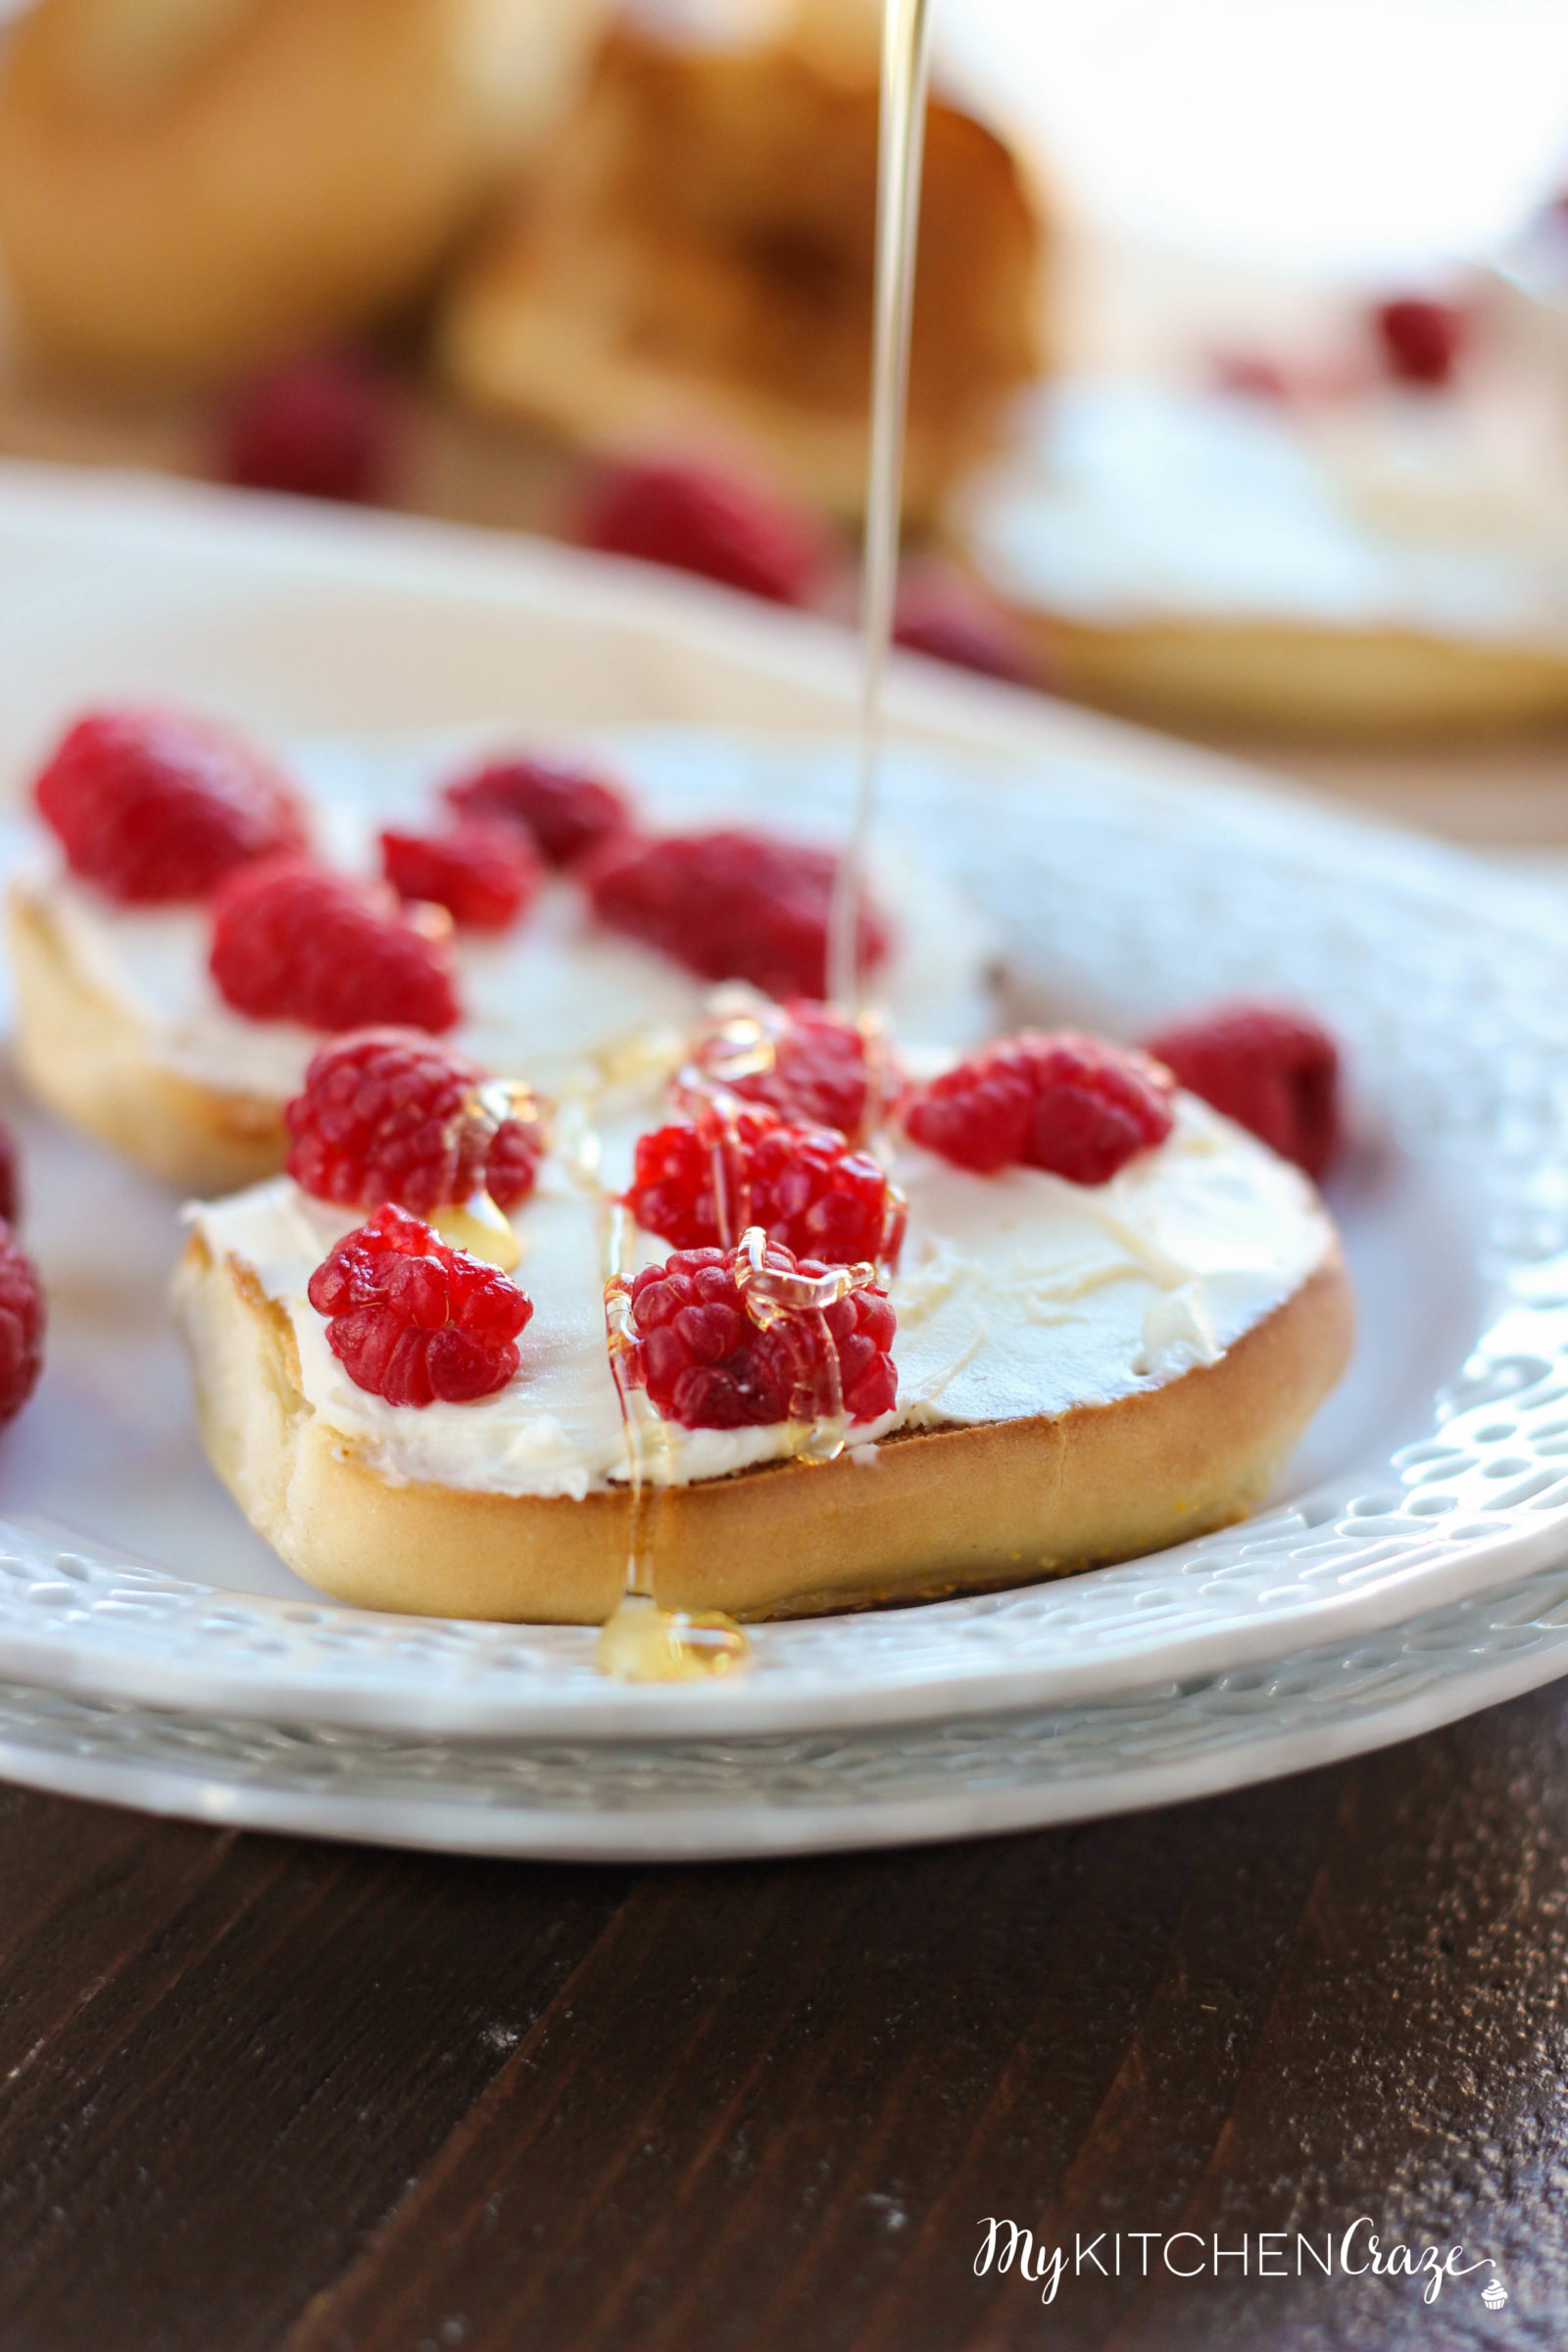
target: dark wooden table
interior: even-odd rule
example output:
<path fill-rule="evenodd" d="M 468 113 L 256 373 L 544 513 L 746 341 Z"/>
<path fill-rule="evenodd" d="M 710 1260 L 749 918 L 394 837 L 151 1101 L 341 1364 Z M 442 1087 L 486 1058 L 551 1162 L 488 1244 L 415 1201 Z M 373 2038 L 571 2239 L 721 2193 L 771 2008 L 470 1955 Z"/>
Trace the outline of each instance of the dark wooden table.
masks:
<path fill-rule="evenodd" d="M 1550 1690 L 1367 1761 L 1177 1810 L 991 1843 L 793 1863 L 651 1870 L 483 1864 L 223 1834 L 0 1790 L 0 2347 L 10 2352 L 989 2352 L 1014 2346 L 1256 2352 L 1568 2344 L 1568 1693 Z M 1382 2240 L 1491 2255 L 1511 2299 L 1489 2314 L 1478 2270 L 1423 2304 L 1420 2279 L 1256 2274 L 1257 2232 L 1341 2233 L 1363 2213 Z M 1015 2274 L 974 2276 L 981 2218 L 995 2213 L 1066 2249 L 1069 2267 L 1052 2306 Z M 1121 2231 L 1123 2276 L 1072 2275 L 1073 2238 Z M 1154 2240 L 1146 2283 L 1131 2231 L 1179 2232 L 1177 2279 Z"/>

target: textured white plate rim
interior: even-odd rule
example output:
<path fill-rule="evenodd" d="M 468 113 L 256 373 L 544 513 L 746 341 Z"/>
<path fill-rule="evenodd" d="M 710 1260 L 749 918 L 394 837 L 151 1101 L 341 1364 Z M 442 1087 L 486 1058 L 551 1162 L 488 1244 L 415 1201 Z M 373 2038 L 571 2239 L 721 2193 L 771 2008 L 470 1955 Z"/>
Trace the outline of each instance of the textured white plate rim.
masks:
<path fill-rule="evenodd" d="M 1214 1706 L 1207 1689 L 1153 1692 L 1144 1714 L 1154 1740 L 1136 1722 L 1123 1734 L 1124 1701 L 1079 1709 L 1080 1721 L 1104 1716 L 1100 1769 L 1053 1774 L 1049 1740 L 1041 1750 L 1043 1768 L 1010 1786 L 996 1786 L 979 1758 L 938 1793 L 927 1785 L 866 1801 L 779 1801 L 615 1804 L 525 1805 L 514 1801 L 502 1777 L 486 1799 L 389 1794 L 350 1784 L 319 1791 L 279 1785 L 255 1769 L 223 1769 L 222 1726 L 212 1726 L 212 1754 L 169 1754 L 159 1733 L 187 1734 L 187 1721 L 138 1722 L 123 1709 L 82 1710 L 31 1739 L 0 1687 L 0 1777 L 45 1790 L 219 1826 L 488 1856 L 612 1863 L 761 1858 L 1017 1833 L 1116 1813 L 1184 1803 L 1372 1752 L 1525 1694 L 1568 1674 L 1568 1577 L 1562 1570 L 1497 1596 L 1498 1619 L 1484 1630 L 1518 1638 L 1488 1654 L 1467 1628 L 1436 1615 L 1414 1621 L 1390 1647 L 1432 1644 L 1438 1670 L 1407 1690 L 1376 1657 L 1364 1681 L 1374 1697 L 1342 1689 L 1360 1659 L 1329 1648 L 1276 1664 L 1275 1681 L 1306 1683 L 1284 1721 L 1226 1742 L 1212 1738 L 1212 1720 L 1184 1741 L 1184 1714 Z M 989 1717 L 977 1739 L 1006 1740 L 1007 1718 Z M 1377 1703 L 1380 1671 L 1389 1673 L 1391 1695 Z M 112 1737 L 128 1720 L 130 1740 Z"/>
<path fill-rule="evenodd" d="M 696 1732 L 736 1737 L 837 1724 L 910 1721 L 1128 1688 L 1152 1669 L 1196 1674 L 1365 1631 L 1501 1582 L 1559 1553 L 1568 1530 L 1568 1479 L 1551 1448 L 1523 1460 L 1467 1436 L 1493 1411 L 1494 1373 L 1537 1343 L 1525 1401 L 1550 1434 L 1560 1373 L 1568 1395 L 1568 1278 L 1550 1262 L 1568 1244 L 1555 1227 L 1553 1245 L 1493 1250 L 1499 1270 L 1546 1277 L 1533 1302 L 1520 1296 L 1485 1346 L 1423 1461 L 1334 1516 L 1282 1512 L 1202 1544 L 1057 1587 L 761 1633 L 758 1671 L 728 1684 L 661 1690 L 608 1686 L 591 1672 L 591 1637 L 571 1629 L 500 1629 L 383 1618 L 194 1587 L 16 1534 L 0 1569 L 0 1665 L 20 1675 L 112 1697 L 262 1717 L 404 1727 L 460 1738 L 564 1728 L 583 1738 Z M 1510 1173 L 1526 1191 L 1562 1148 L 1559 1080 L 1568 1056 L 1561 1025 L 1536 1035 L 1529 1022 L 1544 1000 L 1568 998 L 1568 952 L 1538 906 L 1454 854 L 1249 786 L 1246 771 L 1003 691 L 902 666 L 895 712 L 912 729 L 1004 760 L 994 823 L 1041 825 L 1017 787 L 1020 753 L 1062 772 L 1052 809 L 1055 822 L 1120 822 L 1126 855 L 1150 850 L 1287 886 L 1289 903 L 1383 925 L 1408 956 L 1436 920 L 1465 938 L 1483 966 L 1519 964 L 1492 1002 L 1517 1068 L 1488 1114 L 1510 1119 Z M 123 558 L 155 546 L 171 565 L 233 554 L 287 590 L 302 577 L 328 588 L 338 617 L 394 574 L 432 639 L 489 599 L 522 626 L 543 612 L 678 651 L 697 681 L 738 669 L 771 692 L 813 698 L 812 716 L 848 705 L 854 669 L 842 637 L 818 624 L 757 614 L 731 598 L 561 552 L 380 517 L 304 516 L 161 485 L 93 482 L 0 466 L 0 531 L 22 519 L 40 540 L 90 552 L 112 537 Z M 1091 1587 L 1099 1611 L 1122 1595 L 1200 1597 L 1185 1628 L 1132 1615 L 1120 1638 L 1071 1656 L 1055 1627 Z M 1203 1608 L 1201 1588 L 1242 1570 L 1251 1586 L 1246 1609 Z M 812 1679 L 825 1642 L 888 1655 Z M 1471 1039 L 1469 1083 L 1491 1084 L 1495 1035 Z M 987 1638 L 969 1659 L 947 1638 L 960 1625 Z M 1300 1563 L 1343 1552 L 1314 1588 Z M 1511 1487 L 1485 1484 L 1501 1467 Z"/>

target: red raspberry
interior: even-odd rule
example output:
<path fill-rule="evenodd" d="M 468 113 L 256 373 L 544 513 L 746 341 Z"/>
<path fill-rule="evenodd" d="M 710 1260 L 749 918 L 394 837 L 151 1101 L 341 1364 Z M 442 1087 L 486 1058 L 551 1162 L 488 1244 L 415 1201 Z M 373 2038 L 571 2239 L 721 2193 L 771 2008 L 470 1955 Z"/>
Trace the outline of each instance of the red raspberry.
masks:
<path fill-rule="evenodd" d="M 47 1317 L 46 1299 L 39 1272 L 6 1226 L 0 1226 L 0 1424 L 12 1420 L 30 1396 L 40 1373 Z"/>
<path fill-rule="evenodd" d="M 1082 1185 L 1102 1185 L 1135 1155 L 1163 1142 L 1172 1127 L 1169 1076 L 1141 1054 L 1079 1035 L 1025 1033 L 983 1050 L 920 1091 L 906 1113 L 905 1124 L 912 1139 L 959 1165 L 987 1175 L 1010 1164 L 1030 1165 Z"/>
<path fill-rule="evenodd" d="M 1031 663 L 1018 630 L 1004 611 L 960 572 L 948 566 L 924 565 L 900 583 L 894 625 L 895 641 L 903 648 L 1013 684 L 1031 683 Z"/>
<path fill-rule="evenodd" d="M 427 1225 L 389 1202 L 374 1217 L 340 1241 L 310 1278 L 309 1301 L 327 1321 L 327 1343 L 357 1386 L 395 1404 L 422 1407 L 436 1401 L 459 1403 L 477 1400 L 504 1388 L 518 1368 L 517 1337 L 533 1315 L 532 1302 L 492 1265 L 443 1244 Z"/>
<path fill-rule="evenodd" d="M 746 1251 L 706 1249 L 674 1253 L 664 1265 L 646 1268 L 628 1286 L 636 1347 L 634 1374 L 662 1417 L 696 1429 L 763 1426 L 847 1411 L 852 1421 L 869 1422 L 894 1408 L 898 1375 L 890 1353 L 896 1326 L 893 1308 L 881 1289 L 861 1288 L 818 1309 L 791 1306 L 760 1321 L 749 1308 L 753 1271 Z M 764 1282 L 819 1278 L 829 1270 L 774 1245 L 764 1252 Z"/>
<path fill-rule="evenodd" d="M 387 908 L 374 889 L 294 858 L 279 858 L 236 874 L 223 886 L 215 904 L 210 969 L 224 1001 L 249 1018 L 287 1020 L 326 1032 L 392 1023 L 441 1033 L 461 1018 L 450 947 Z"/>
<path fill-rule="evenodd" d="M 615 786 L 587 768 L 549 759 L 521 757 L 492 760 L 445 787 L 444 798 L 460 818 L 506 819 L 526 828 L 546 861 L 564 867 L 602 841 L 630 827 L 632 810 L 625 795 Z"/>
<path fill-rule="evenodd" d="M 14 1139 L 8 1130 L 0 1125 L 0 1222 L 12 1226 L 18 1222 L 21 1200 L 21 1190 L 17 1148 Z"/>
<path fill-rule="evenodd" d="M 599 919 L 650 945 L 710 980 L 743 979 L 778 1000 L 825 995 L 828 927 L 836 860 L 830 851 L 755 832 L 722 830 L 649 838 L 626 834 L 603 847 L 584 873 Z M 865 907 L 858 927 L 861 966 L 869 969 L 884 958 L 889 945 L 887 929 L 873 909 Z"/>
<path fill-rule="evenodd" d="M 509 927 L 537 895 L 544 869 L 529 838 L 515 824 L 476 818 L 461 821 L 442 834 L 386 829 L 380 835 L 384 875 L 403 900 L 443 905 L 459 923 L 477 930 L 501 931 Z"/>
<path fill-rule="evenodd" d="M 291 359 L 254 378 L 238 395 L 223 427 L 217 467 L 220 478 L 240 487 L 351 503 L 371 503 L 386 493 L 394 420 L 392 401 L 385 382 L 362 362 L 348 356 L 325 354 Z"/>
<path fill-rule="evenodd" d="M 152 904 L 203 898 L 230 871 L 262 858 L 306 848 L 303 814 L 286 780 L 245 742 L 208 722 L 174 711 L 126 708 L 92 712 L 72 726 L 34 782 L 34 799 L 40 814 L 61 841 L 71 871 L 122 904 Z"/>
<path fill-rule="evenodd" d="M 809 601 L 825 568 L 826 549 L 812 519 L 755 484 L 682 464 L 628 464 L 605 470 L 590 499 L 581 533 L 585 545 L 601 551 L 672 566 L 782 605 L 803 606 Z"/>
<path fill-rule="evenodd" d="M 867 1261 L 896 1264 L 906 1222 L 905 1200 L 870 1155 L 849 1150 L 838 1133 L 781 1124 L 767 1109 L 742 1110 L 732 1116 L 708 1106 L 694 1120 L 675 1122 L 638 1140 L 628 1202 L 642 1227 L 687 1250 L 728 1243 L 754 1225 L 794 1253 L 838 1266 Z M 722 1216 L 714 1189 L 721 1184 L 724 1194 Z"/>
<path fill-rule="evenodd" d="M 1289 1008 L 1245 1003 L 1221 1006 L 1163 1030 L 1148 1050 L 1170 1068 L 1178 1083 L 1244 1127 L 1317 1181 L 1326 1173 L 1340 1143 L 1339 1055 L 1334 1038 L 1309 1016 Z"/>
<path fill-rule="evenodd" d="M 324 1046 L 310 1063 L 303 1091 L 288 1103 L 285 1116 L 292 1141 L 286 1163 L 288 1173 L 316 1199 L 370 1207 L 390 1200 L 426 1218 L 443 1205 L 466 1200 L 482 1187 L 502 1209 L 511 1209 L 531 1192 L 545 1144 L 540 1107 L 524 1088 L 491 1087 L 479 1066 L 417 1032 L 377 1028 Z"/>
<path fill-rule="evenodd" d="M 802 1126 L 833 1128 L 854 1145 L 864 1141 L 903 1087 L 890 1052 L 879 1039 L 869 1054 L 867 1036 L 858 1023 L 821 1003 L 798 999 L 787 1004 L 724 1021 L 699 1044 L 695 1056 L 697 1069 L 734 1095 L 769 1106 L 785 1119 Z"/>
<path fill-rule="evenodd" d="M 1396 380 L 1427 387 L 1446 387 L 1454 376 L 1465 339 L 1464 316 L 1455 306 L 1427 298 L 1407 297 L 1385 302 L 1373 315 L 1388 370 Z"/>

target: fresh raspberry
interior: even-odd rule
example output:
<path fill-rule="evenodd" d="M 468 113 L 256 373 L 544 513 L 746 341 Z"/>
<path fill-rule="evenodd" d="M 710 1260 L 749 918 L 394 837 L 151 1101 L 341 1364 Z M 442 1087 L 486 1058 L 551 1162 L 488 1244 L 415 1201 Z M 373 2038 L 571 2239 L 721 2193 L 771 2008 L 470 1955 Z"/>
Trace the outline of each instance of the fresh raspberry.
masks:
<path fill-rule="evenodd" d="M 694 1056 L 699 1072 L 745 1100 L 764 1104 L 795 1125 L 837 1130 L 852 1145 L 863 1142 L 903 1088 L 891 1051 L 877 1038 L 871 1051 L 862 1025 L 821 1003 L 799 999 L 785 1005 L 724 1019 L 700 1041 Z"/>
<path fill-rule="evenodd" d="M 1082 1185 L 1102 1185 L 1135 1155 L 1163 1142 L 1172 1127 L 1169 1076 L 1144 1054 L 1081 1035 L 1025 1033 L 983 1050 L 920 1090 L 904 1117 L 910 1138 L 961 1166 L 987 1175 L 1010 1164 L 1030 1165 Z"/>
<path fill-rule="evenodd" d="M 288 1103 L 285 1117 L 292 1141 L 286 1163 L 288 1173 L 314 1198 L 368 1208 L 390 1200 L 425 1218 L 444 1205 L 466 1200 L 482 1187 L 502 1209 L 511 1209 L 531 1192 L 545 1145 L 541 1109 L 526 1089 L 490 1085 L 479 1066 L 416 1031 L 374 1028 L 321 1048 L 310 1063 L 303 1091 Z"/>
<path fill-rule="evenodd" d="M 482 1260 L 445 1245 L 423 1222 L 388 1202 L 371 1219 L 340 1241 L 309 1279 L 309 1301 L 327 1321 L 326 1341 L 357 1386 L 397 1405 L 472 1402 L 505 1387 L 519 1365 L 516 1339 L 533 1315 L 532 1302 L 508 1278 Z"/>
<path fill-rule="evenodd" d="M 1148 1047 L 1183 1086 L 1319 1181 L 1331 1164 L 1340 1141 L 1339 1055 L 1334 1038 L 1309 1016 L 1286 1007 L 1242 1003 L 1218 1007 L 1163 1030 Z"/>
<path fill-rule="evenodd" d="M 827 940 L 836 858 L 826 850 L 752 831 L 720 830 L 650 838 L 626 834 L 605 845 L 585 869 L 585 879 L 599 919 L 650 945 L 710 980 L 743 979 L 777 999 L 825 996 Z M 861 967 L 869 969 L 885 957 L 889 943 L 886 926 L 868 906 L 858 925 Z"/>
<path fill-rule="evenodd" d="M 258 376 L 240 391 L 224 423 L 216 467 L 220 479 L 240 487 L 350 503 L 371 503 L 385 494 L 389 482 L 394 422 L 393 405 L 386 383 L 364 363 L 344 355 L 323 354 L 291 359 Z"/>
<path fill-rule="evenodd" d="M 529 838 L 514 823 L 474 818 L 460 821 L 444 832 L 422 833 L 398 829 L 383 830 L 380 839 L 385 877 L 403 900 L 444 906 L 458 923 L 476 930 L 501 931 L 510 927 L 537 894 L 543 878 L 543 867 Z"/>
<path fill-rule="evenodd" d="M 128 708 L 93 711 L 71 727 L 36 779 L 33 793 L 39 813 L 61 841 L 71 871 L 124 905 L 202 899 L 230 871 L 262 858 L 305 849 L 306 831 L 300 807 L 284 778 L 249 744 L 208 722 L 176 711 Z"/>
<path fill-rule="evenodd" d="M 279 858 L 231 876 L 215 901 L 210 969 L 223 999 L 252 1019 L 287 1020 L 327 1032 L 389 1024 L 442 1032 L 460 1018 L 450 944 L 395 913 L 376 890 L 294 858 Z"/>
<path fill-rule="evenodd" d="M 605 470 L 590 499 L 580 536 L 589 547 L 685 570 L 780 605 L 803 606 L 809 601 L 825 567 L 826 550 L 811 518 L 756 484 L 682 464 L 627 464 Z"/>
<path fill-rule="evenodd" d="M 0 1126 L 0 1222 L 13 1226 L 19 1221 L 21 1194 L 18 1153 L 14 1138 L 6 1127 Z"/>
<path fill-rule="evenodd" d="M 906 1224 L 905 1200 L 870 1155 L 850 1150 L 836 1132 L 781 1124 L 768 1109 L 742 1109 L 732 1115 L 706 1105 L 693 1120 L 674 1122 L 637 1140 L 632 1184 L 624 1198 L 643 1228 L 686 1250 L 728 1244 L 751 1226 L 762 1227 L 770 1240 L 804 1257 L 843 1266 L 867 1261 L 896 1265 Z"/>
<path fill-rule="evenodd" d="M 460 818 L 506 819 L 526 828 L 544 858 L 552 865 L 564 867 L 610 836 L 631 828 L 630 804 L 621 789 L 585 767 L 545 758 L 518 757 L 492 760 L 446 786 L 443 797 Z"/>
<path fill-rule="evenodd" d="M 869 1422 L 894 1408 L 898 1376 L 890 1352 L 897 1323 L 885 1292 L 865 1286 L 818 1308 L 790 1306 L 758 1315 L 752 1266 L 746 1251 L 700 1248 L 640 1271 L 628 1288 L 636 1345 L 633 1373 L 662 1416 L 694 1428 L 764 1426 L 846 1411 L 852 1421 Z M 764 1283 L 801 1290 L 829 1271 L 775 1245 L 763 1253 Z"/>
<path fill-rule="evenodd" d="M 974 583 L 951 566 L 930 564 L 920 566 L 900 582 L 893 633 L 899 646 L 955 665 L 1016 685 L 1030 683 L 1031 665 L 1019 632 L 1008 616 Z"/>
<path fill-rule="evenodd" d="M 1374 320 L 1389 372 L 1399 381 L 1427 387 L 1444 387 L 1453 379 L 1466 336 L 1464 316 L 1455 306 L 1427 298 L 1407 297 L 1388 301 L 1375 310 Z"/>
<path fill-rule="evenodd" d="M 40 1374 L 47 1314 L 44 1287 L 36 1267 L 6 1227 L 0 1225 L 0 1424 L 12 1420 L 29 1397 Z"/>

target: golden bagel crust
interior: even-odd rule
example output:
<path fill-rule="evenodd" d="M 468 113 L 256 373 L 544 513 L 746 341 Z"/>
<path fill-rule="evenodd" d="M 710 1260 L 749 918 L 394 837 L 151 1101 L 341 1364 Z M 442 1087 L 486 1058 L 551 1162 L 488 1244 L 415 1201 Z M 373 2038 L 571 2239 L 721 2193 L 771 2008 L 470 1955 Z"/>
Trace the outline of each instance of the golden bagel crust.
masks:
<path fill-rule="evenodd" d="M 198 382 L 350 330 L 418 294 L 534 122 L 564 100 L 595 24 L 593 0 L 489 0 L 491 49 L 480 48 L 472 0 L 39 0 L 11 34 L 0 73 L 0 242 L 11 299 L 27 337 L 49 357 L 102 374 Z"/>
<path fill-rule="evenodd" d="M 99 990 L 74 961 L 44 902 L 24 884 L 17 884 L 9 899 L 9 944 L 16 988 L 15 1044 L 25 1083 L 49 1107 L 181 1190 L 211 1196 L 242 1188 L 279 1170 L 287 1147 L 279 1104 L 252 1094 L 216 1091 L 164 1068 L 149 1054 L 143 1030 L 132 1014 Z"/>
<path fill-rule="evenodd" d="M 659 1494 L 650 1546 L 658 1593 L 664 1604 L 758 1619 L 1019 1584 L 1142 1554 L 1245 1517 L 1348 1358 L 1354 1306 L 1336 1245 L 1302 1286 L 1209 1367 L 1188 1372 L 1155 1391 L 1059 1416 L 899 1435 L 822 1467 L 783 1461 Z M 199 1235 L 190 1242 L 175 1278 L 174 1308 L 192 1357 L 200 1420 L 211 1459 L 252 1523 L 295 1572 L 333 1596 L 376 1609 L 512 1621 L 598 1623 L 611 1613 L 623 1586 L 630 1503 L 625 1493 L 595 1492 L 582 1500 L 509 1496 L 389 1481 L 318 1419 L 303 1395 L 288 1314 L 264 1297 L 249 1267 L 216 1259 Z"/>
<path fill-rule="evenodd" d="M 529 189 L 452 282 L 439 329 L 439 356 L 457 389 L 488 409 L 524 417 L 599 454 L 727 454 L 771 472 L 804 501 L 853 514 L 864 501 L 878 99 L 874 43 L 863 65 L 804 37 L 740 47 L 678 43 L 625 23 L 606 41 L 588 93 L 555 137 Z M 1005 398 L 1040 369 L 1044 228 L 1017 164 L 1003 142 L 968 113 L 935 98 L 928 119 L 906 462 L 906 512 L 926 516 L 962 467 L 992 444 Z"/>
<path fill-rule="evenodd" d="M 1037 649 L 1044 681 L 1068 696 L 1139 719 L 1179 727 L 1258 729 L 1321 741 L 1407 741 L 1464 731 L 1478 734 L 1539 724 L 1568 713 L 1568 655 L 1541 646 L 1430 636 L 1414 630 L 1344 628 L 1213 618 L 1098 626 L 1014 603 L 1010 610 Z"/>

